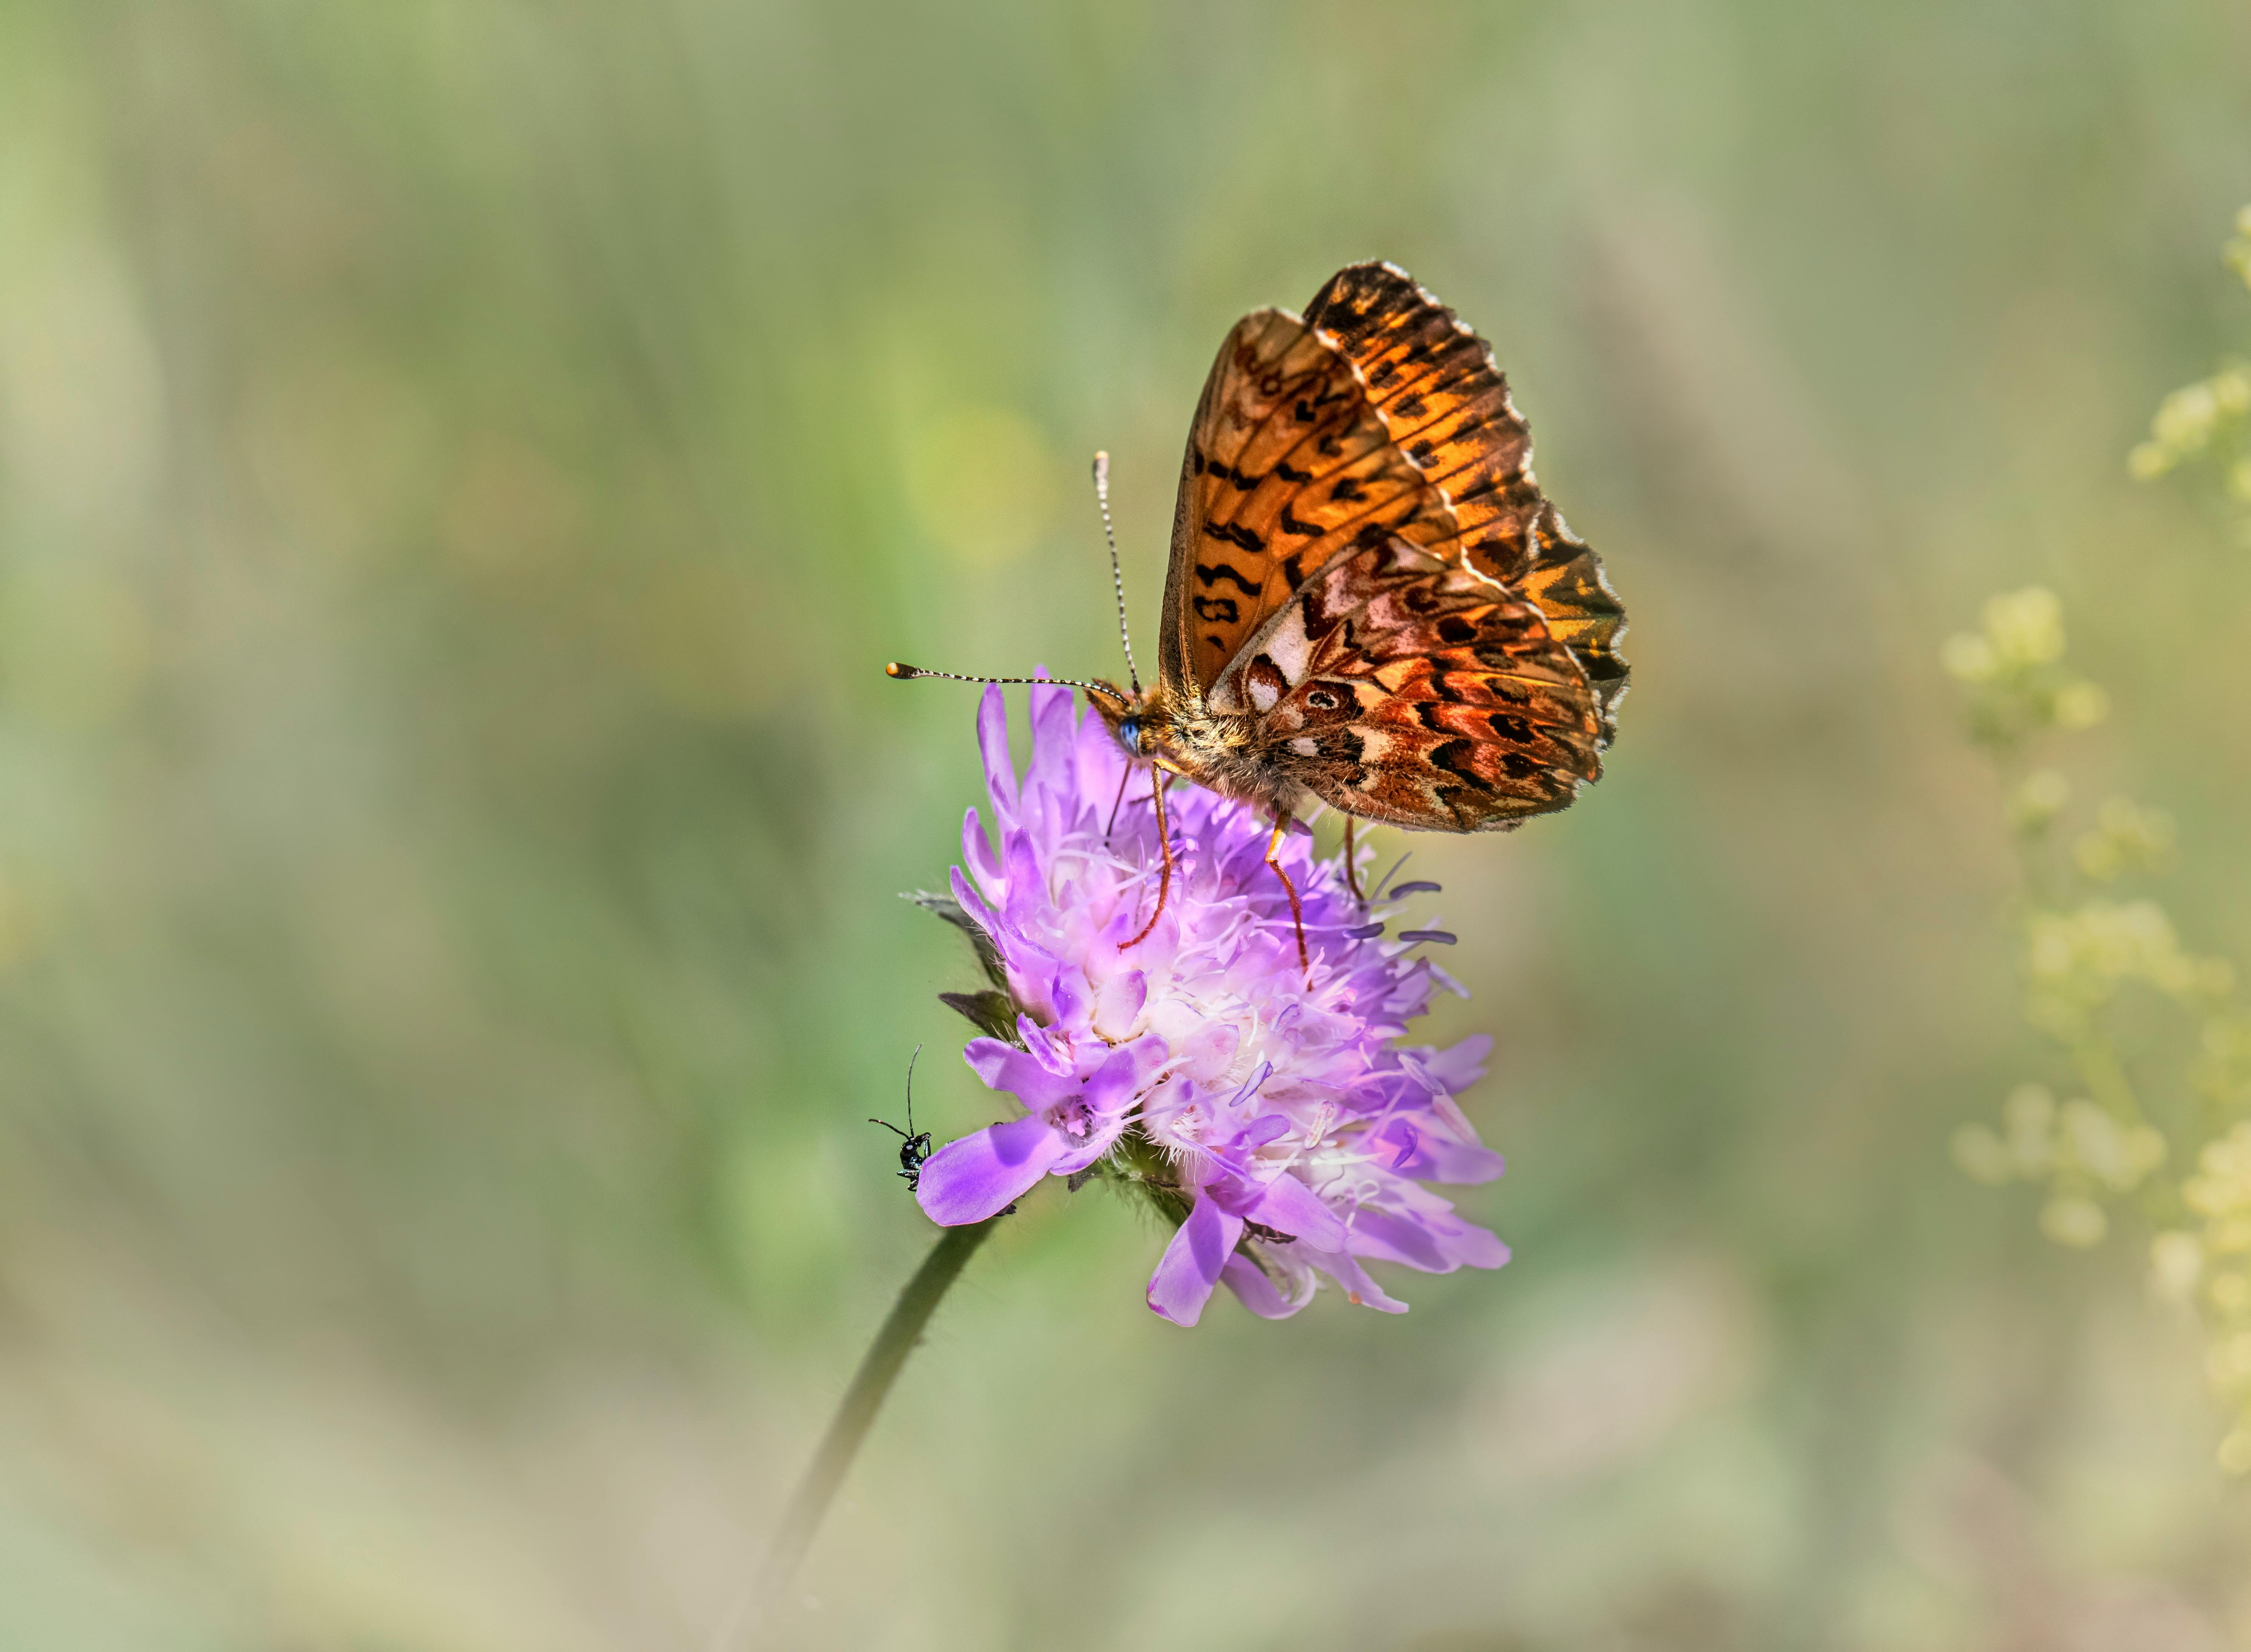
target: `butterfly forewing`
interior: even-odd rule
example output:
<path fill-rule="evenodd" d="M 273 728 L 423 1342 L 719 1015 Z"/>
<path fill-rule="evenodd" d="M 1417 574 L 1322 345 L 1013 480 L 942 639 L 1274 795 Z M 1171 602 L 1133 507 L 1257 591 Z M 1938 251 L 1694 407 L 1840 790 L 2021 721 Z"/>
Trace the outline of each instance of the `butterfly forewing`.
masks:
<path fill-rule="evenodd" d="M 1265 309 L 1247 317 L 1231 332 L 1211 371 L 1192 427 L 1184 464 L 1167 586 L 1162 664 L 1168 678 L 1205 691 L 1257 628 L 1311 576 L 1364 531 L 1403 531 L 1435 542 L 1454 532 L 1442 501 L 1386 432 L 1347 359 L 1292 316 Z"/>

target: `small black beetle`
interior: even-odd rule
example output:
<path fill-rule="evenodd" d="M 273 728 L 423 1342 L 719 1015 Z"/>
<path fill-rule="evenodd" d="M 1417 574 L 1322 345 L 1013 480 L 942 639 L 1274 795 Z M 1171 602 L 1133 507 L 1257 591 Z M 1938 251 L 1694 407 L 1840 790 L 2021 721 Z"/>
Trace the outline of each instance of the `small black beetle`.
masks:
<path fill-rule="evenodd" d="M 885 1121 L 871 1117 L 868 1121 L 891 1130 L 904 1139 L 899 1153 L 900 1168 L 896 1174 L 907 1181 L 911 1193 L 918 1191 L 922 1166 L 932 1151 L 932 1136 L 928 1131 L 912 1135 L 911 1079 L 914 1065 L 922 1047 L 918 1045 L 910 1062 L 907 1083 L 907 1128 L 904 1130 Z"/>

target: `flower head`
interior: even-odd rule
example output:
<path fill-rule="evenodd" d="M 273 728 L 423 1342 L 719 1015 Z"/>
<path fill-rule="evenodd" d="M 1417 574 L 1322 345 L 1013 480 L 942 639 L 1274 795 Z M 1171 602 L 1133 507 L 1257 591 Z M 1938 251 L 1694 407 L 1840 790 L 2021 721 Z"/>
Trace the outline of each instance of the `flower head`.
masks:
<path fill-rule="evenodd" d="M 965 1058 L 983 1082 L 1022 1102 L 1025 1115 L 949 1144 L 924 1166 L 918 1197 L 927 1214 L 945 1226 L 984 1220 L 1049 1176 L 1105 1174 L 1142 1188 L 1180 1225 L 1149 1282 L 1148 1304 L 1161 1317 L 1191 1325 L 1222 1281 L 1255 1313 L 1280 1318 L 1303 1307 L 1325 1274 L 1355 1303 L 1403 1312 L 1363 1268 L 1369 1259 L 1436 1272 L 1506 1262 L 1507 1248 L 1420 1182 L 1478 1183 L 1501 1174 L 1502 1159 L 1482 1145 L 1452 1096 L 1479 1076 L 1490 1040 L 1477 1037 L 1443 1052 L 1395 1042 L 1447 978 L 1419 952 L 1421 930 L 1385 940 L 1382 918 L 1348 895 L 1336 864 L 1316 862 L 1303 836 L 1285 838 L 1279 855 L 1300 894 L 1310 968 L 1301 970 L 1289 900 L 1265 858 L 1271 827 L 1253 808 L 1187 786 L 1167 798 L 1175 871 L 1156 924 L 1135 944 L 1158 900 L 1160 858 L 1148 771 L 1132 772 L 1097 715 L 1076 715 L 1069 689 L 1032 688 L 1033 759 L 1020 784 L 1008 751 L 1005 705 L 997 688 L 986 693 L 978 722 L 999 843 L 989 843 L 976 810 L 970 810 L 952 890 L 1002 988 L 962 1006 L 995 1033 L 971 1042 Z"/>

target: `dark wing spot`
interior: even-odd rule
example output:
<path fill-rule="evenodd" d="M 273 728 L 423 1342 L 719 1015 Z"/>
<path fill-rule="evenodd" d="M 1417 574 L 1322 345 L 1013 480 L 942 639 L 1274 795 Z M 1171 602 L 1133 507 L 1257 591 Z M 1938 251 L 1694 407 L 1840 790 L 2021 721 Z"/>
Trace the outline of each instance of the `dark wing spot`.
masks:
<path fill-rule="evenodd" d="M 1402 418 L 1415 419 L 1423 417 L 1427 411 L 1427 404 L 1420 396 L 1409 394 L 1397 402 L 1385 411 Z"/>
<path fill-rule="evenodd" d="M 1495 712 L 1488 715 L 1487 722 L 1500 738 L 1520 744 L 1530 744 L 1535 736 L 1528 722 L 1522 715 L 1510 713 Z"/>
<path fill-rule="evenodd" d="M 1285 461 L 1278 461 L 1273 473 L 1292 485 L 1302 485 L 1311 482 L 1313 479 L 1312 473 L 1297 470 Z"/>
<path fill-rule="evenodd" d="M 1502 768 L 1511 779 L 1523 779 L 1542 771 L 1543 764 L 1526 753 L 1508 750 L 1501 755 Z"/>
<path fill-rule="evenodd" d="M 1451 614 L 1440 620 L 1437 628 L 1440 639 L 1450 645 L 1458 646 L 1472 641 L 1477 634 L 1477 628 L 1474 623 L 1459 614 Z"/>
<path fill-rule="evenodd" d="M 1245 595 L 1256 597 L 1260 588 L 1229 564 L 1208 565 L 1198 563 L 1194 569 L 1200 582 L 1208 589 L 1221 578 L 1230 581 Z"/>
<path fill-rule="evenodd" d="M 1329 496 L 1332 501 L 1339 502 L 1352 502 L 1364 496 L 1365 490 L 1360 482 L 1350 477 L 1340 477 L 1332 487 Z"/>
<path fill-rule="evenodd" d="M 1227 624 L 1237 623 L 1239 616 L 1237 605 L 1232 597 L 1212 598 L 1196 597 L 1192 599 L 1195 611 L 1200 619 Z"/>
<path fill-rule="evenodd" d="M 1243 524 L 1230 523 L 1214 523 L 1206 522 L 1203 530 L 1208 536 L 1252 551 L 1263 552 L 1265 549 L 1265 541 L 1253 530 Z"/>
<path fill-rule="evenodd" d="M 1429 753 L 1428 762 L 1438 769 L 1479 785 L 1483 784 L 1476 771 L 1475 746 L 1467 739 L 1455 739 L 1443 743 Z"/>
<path fill-rule="evenodd" d="M 1277 523 L 1282 531 L 1295 536 L 1318 537 L 1323 531 L 1318 525 L 1306 523 L 1297 518 L 1288 506 L 1285 506 Z"/>

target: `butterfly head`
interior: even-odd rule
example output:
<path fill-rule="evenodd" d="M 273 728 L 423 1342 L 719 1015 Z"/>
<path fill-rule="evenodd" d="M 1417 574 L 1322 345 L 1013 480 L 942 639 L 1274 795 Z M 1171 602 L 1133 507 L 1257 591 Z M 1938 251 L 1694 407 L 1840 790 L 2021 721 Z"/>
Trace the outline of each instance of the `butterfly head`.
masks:
<path fill-rule="evenodd" d="M 1085 686 L 1089 700 L 1130 760 L 1139 762 L 1160 761 L 1163 748 L 1163 721 L 1152 702 L 1154 697 L 1150 692 L 1130 693 L 1106 681 L 1098 680 Z"/>

